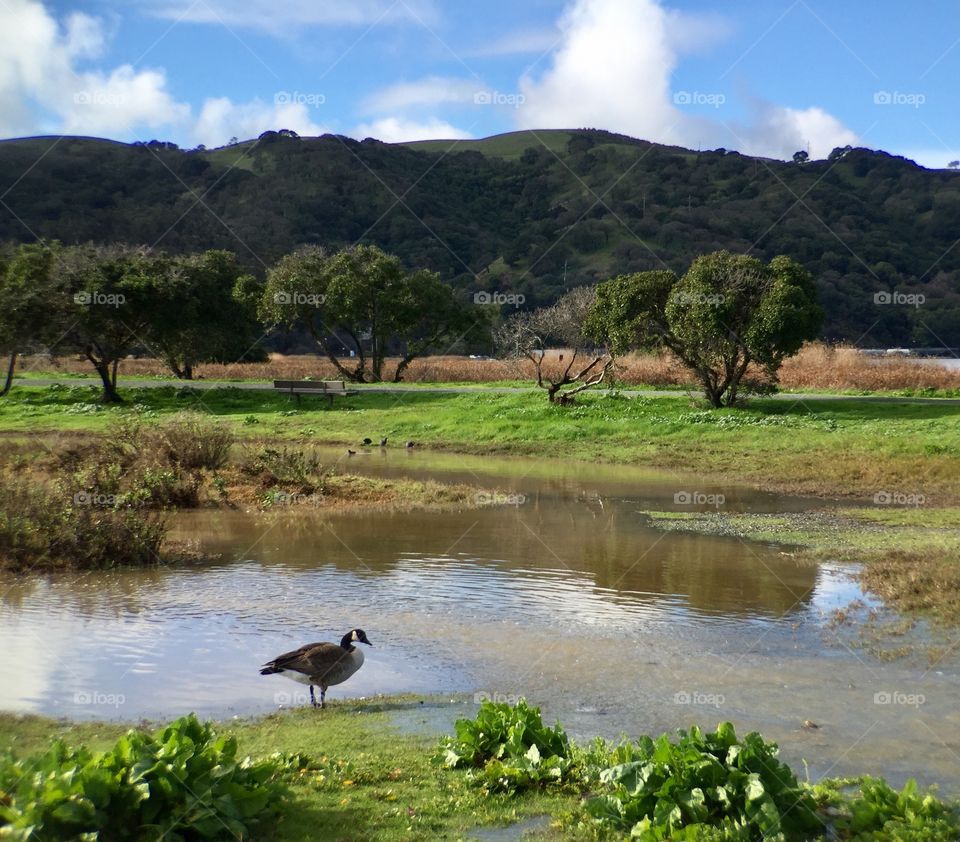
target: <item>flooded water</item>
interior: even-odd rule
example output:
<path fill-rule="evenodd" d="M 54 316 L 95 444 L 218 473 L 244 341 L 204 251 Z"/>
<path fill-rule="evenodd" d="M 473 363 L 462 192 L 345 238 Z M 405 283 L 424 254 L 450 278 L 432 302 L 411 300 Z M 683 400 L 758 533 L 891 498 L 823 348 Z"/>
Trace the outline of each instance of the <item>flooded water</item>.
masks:
<path fill-rule="evenodd" d="M 425 716 L 438 728 L 471 711 L 475 699 L 525 696 L 579 737 L 648 733 L 725 719 L 779 740 L 790 763 L 809 762 L 811 776 L 868 772 L 940 782 L 945 793 L 960 792 L 960 721 L 956 656 L 946 657 L 933 669 L 912 659 L 883 662 L 839 636 L 828 621 L 833 609 L 861 595 L 843 565 L 798 565 L 781 547 L 655 530 L 643 511 L 711 508 L 682 500 L 711 501 L 733 511 L 801 511 L 813 502 L 700 483 L 695 479 L 617 467 L 535 460 L 475 458 L 377 450 L 351 458 L 350 471 L 464 481 L 503 492 L 504 505 L 450 512 L 306 513 L 191 512 L 176 516 L 175 533 L 220 557 L 204 565 L 3 582 L 0 606 L 0 708 L 76 717 L 166 719 L 192 710 L 215 717 L 261 713 L 306 702 L 305 687 L 278 676 L 260 677 L 257 666 L 279 653 L 314 640 L 338 640 L 350 627 L 364 627 L 373 645 L 361 670 L 327 699 L 410 692 L 443 695 Z"/>

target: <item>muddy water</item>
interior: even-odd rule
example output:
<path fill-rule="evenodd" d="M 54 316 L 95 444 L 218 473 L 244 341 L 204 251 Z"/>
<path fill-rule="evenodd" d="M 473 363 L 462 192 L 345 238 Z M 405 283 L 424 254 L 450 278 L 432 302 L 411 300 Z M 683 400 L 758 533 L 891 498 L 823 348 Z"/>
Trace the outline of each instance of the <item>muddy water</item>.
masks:
<path fill-rule="evenodd" d="M 860 595 L 844 566 L 799 566 L 780 547 L 653 530 L 643 510 L 690 510 L 674 496 L 723 495 L 723 508 L 744 511 L 801 511 L 812 502 L 702 484 L 695 478 L 544 460 L 471 459 L 388 450 L 351 457 L 350 471 L 465 481 L 504 492 L 504 505 L 451 512 L 339 514 L 203 512 L 178 515 L 174 531 L 220 557 L 197 567 L 4 581 L 0 610 L 0 708 L 78 717 L 167 718 L 192 710 L 216 717 L 262 712 L 305 701 L 303 687 L 277 676 L 260 677 L 256 667 L 273 655 L 312 640 L 337 639 L 350 627 L 363 626 L 374 645 L 362 670 L 328 698 L 409 692 L 442 694 L 443 703 L 425 706 L 422 718 L 438 728 L 471 711 L 475 694 L 510 699 L 524 694 L 578 736 L 648 733 L 726 719 L 779 740 L 790 762 L 808 761 L 812 776 L 881 771 L 896 781 L 912 775 L 960 792 L 960 724 L 956 657 L 946 657 L 934 669 L 913 660 L 882 662 L 838 637 L 827 621 L 832 610 Z"/>

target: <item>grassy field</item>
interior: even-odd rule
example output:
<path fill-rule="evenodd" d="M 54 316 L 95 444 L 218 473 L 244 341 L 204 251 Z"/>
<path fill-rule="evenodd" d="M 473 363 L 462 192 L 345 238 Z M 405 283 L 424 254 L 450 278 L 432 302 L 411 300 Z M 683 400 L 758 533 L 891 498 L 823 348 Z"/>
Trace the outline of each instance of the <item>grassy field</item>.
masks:
<path fill-rule="evenodd" d="M 293 798 L 270 837 L 277 840 L 349 840 L 463 839 L 468 830 L 485 825 L 505 826 L 531 817 L 572 813 L 581 800 L 575 792 L 532 793 L 521 798 L 489 793 L 468 785 L 462 772 L 447 772 L 430 761 L 437 742 L 436 735 L 413 736 L 401 733 L 390 723 L 391 710 L 415 714 L 422 703 L 408 698 L 336 703 L 321 712 L 302 708 L 228 726 L 237 737 L 243 753 L 262 757 L 276 752 L 305 753 L 320 761 L 322 770 L 306 772 L 293 786 Z M 8 747 L 21 757 L 45 750 L 55 737 L 72 744 L 83 743 L 93 750 L 106 750 L 130 726 L 116 723 L 69 723 L 40 717 L 0 714 L 0 745 Z M 572 840 L 581 835 L 571 832 L 564 836 Z"/>
<path fill-rule="evenodd" d="M 472 453 L 518 454 L 634 464 L 695 473 L 706 479 L 738 481 L 769 490 L 856 498 L 871 505 L 876 495 L 921 495 L 925 505 L 945 505 L 960 500 L 960 408 L 954 405 L 877 403 L 848 400 L 755 400 L 745 409 L 711 411 L 686 396 L 625 398 L 614 394 L 582 395 L 578 405 L 568 408 L 550 406 L 541 393 L 409 394 L 362 394 L 339 401 L 331 411 L 323 398 L 304 397 L 299 407 L 283 395 L 228 388 L 200 391 L 185 387 L 127 389 L 124 406 L 104 406 L 92 386 L 18 387 L 0 402 L 0 432 L 12 435 L 48 431 L 104 431 L 117 416 L 138 412 L 148 421 L 189 408 L 221 417 L 243 436 L 355 447 L 366 436 L 376 441 L 387 435 L 393 447 L 411 440 L 422 446 Z"/>

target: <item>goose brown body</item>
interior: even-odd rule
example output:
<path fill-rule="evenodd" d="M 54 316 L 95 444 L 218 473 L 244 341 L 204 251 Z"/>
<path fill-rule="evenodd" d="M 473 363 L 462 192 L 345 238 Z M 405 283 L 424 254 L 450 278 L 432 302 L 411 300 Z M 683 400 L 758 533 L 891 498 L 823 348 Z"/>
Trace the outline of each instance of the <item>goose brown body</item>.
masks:
<path fill-rule="evenodd" d="M 309 686 L 312 703 L 316 706 L 313 691 L 313 685 L 321 687 L 321 699 L 319 707 L 323 707 L 327 687 L 342 683 L 358 671 L 363 664 L 364 658 L 362 651 L 352 644 L 359 642 L 372 646 L 362 629 L 353 629 L 345 635 L 339 644 L 328 642 L 312 643 L 282 654 L 262 666 L 261 675 L 279 674 Z"/>

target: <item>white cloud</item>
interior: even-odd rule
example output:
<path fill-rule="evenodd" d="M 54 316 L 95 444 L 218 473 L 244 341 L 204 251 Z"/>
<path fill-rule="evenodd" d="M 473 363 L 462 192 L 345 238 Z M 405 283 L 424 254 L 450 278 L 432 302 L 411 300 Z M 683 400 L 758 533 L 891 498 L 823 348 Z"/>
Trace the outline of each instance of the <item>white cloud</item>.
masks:
<path fill-rule="evenodd" d="M 477 93 L 484 90 L 484 86 L 476 80 L 457 78 L 430 76 L 419 80 L 408 82 L 400 82 L 379 90 L 370 96 L 361 104 L 360 111 L 364 114 L 390 112 L 423 106 L 435 107 L 439 105 L 455 103 L 472 103 Z"/>
<path fill-rule="evenodd" d="M 407 119 L 396 116 L 383 118 L 359 126 L 350 134 L 359 139 L 373 137 L 388 143 L 403 142 L 428 139 L 464 139 L 470 137 L 467 133 L 440 119 L 432 118 L 422 121 Z"/>
<path fill-rule="evenodd" d="M 195 141 L 210 146 L 224 145 L 234 136 L 243 139 L 255 137 L 267 130 L 290 129 L 302 136 L 313 136 L 323 134 L 325 129 L 312 121 L 307 104 L 294 102 L 268 104 L 258 99 L 245 103 L 236 104 L 226 97 L 206 99 L 192 130 Z"/>
<path fill-rule="evenodd" d="M 523 76 L 519 86 L 525 102 L 516 112 L 520 128 L 604 128 L 663 143 L 700 147 L 724 146 L 759 155 L 786 157 L 810 143 L 814 156 L 825 157 L 834 146 L 856 145 L 857 136 L 831 115 L 817 107 L 798 109 L 767 103 L 750 103 L 751 121 L 737 125 L 720 110 L 727 101 L 723 91 L 672 91 L 671 78 L 682 53 L 704 49 L 729 33 L 717 16 L 698 17 L 666 10 L 658 0 L 575 0 L 559 21 L 563 36 L 547 69 L 538 77 Z"/>
<path fill-rule="evenodd" d="M 127 64 L 108 71 L 80 71 L 76 65 L 78 60 L 97 58 L 102 52 L 106 36 L 98 19 L 79 13 L 71 14 L 61 26 L 39 0 L 9 0 L 0 6 L 0 134 L 7 136 L 32 133 L 42 130 L 70 133 L 132 136 L 140 128 L 174 127 L 189 117 L 189 107 L 176 101 L 166 89 L 166 75 L 160 70 L 136 70 Z"/>
<path fill-rule="evenodd" d="M 465 57 L 492 57 L 544 53 L 557 45 L 560 34 L 558 29 L 552 27 L 547 29 L 512 32 L 490 42 L 462 52 Z"/>
<path fill-rule="evenodd" d="M 317 0 L 246 0 L 242 3 L 231 0 L 170 0 L 159 2 L 141 2 L 147 14 L 180 22 L 222 25 L 238 28 L 261 30 L 273 35 L 290 34 L 300 27 L 327 25 L 362 26 L 408 22 L 436 23 L 438 15 L 431 0 Z"/>

